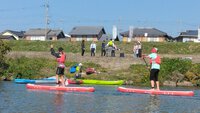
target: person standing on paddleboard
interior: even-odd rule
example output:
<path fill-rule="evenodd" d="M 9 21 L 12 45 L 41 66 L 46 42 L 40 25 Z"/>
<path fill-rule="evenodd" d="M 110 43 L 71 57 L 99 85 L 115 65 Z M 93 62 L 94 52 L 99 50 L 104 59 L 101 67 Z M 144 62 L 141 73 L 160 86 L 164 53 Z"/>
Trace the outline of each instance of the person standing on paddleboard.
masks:
<path fill-rule="evenodd" d="M 159 85 L 158 77 L 160 69 L 160 65 L 161 61 L 160 57 L 157 53 L 157 51 L 158 49 L 154 47 L 153 48 L 151 51 L 151 52 L 152 53 L 147 56 L 144 55 L 143 57 L 145 58 L 145 57 L 150 59 L 151 70 L 150 71 L 150 80 L 152 89 L 154 90 L 154 89 L 156 83 L 157 90 L 160 90 Z"/>
<path fill-rule="evenodd" d="M 55 56 L 58 63 L 57 69 L 56 72 L 56 83 L 59 84 L 59 78 L 61 81 L 61 85 L 63 86 L 68 85 L 68 83 L 65 83 L 64 73 L 65 65 L 66 64 L 64 64 L 66 59 L 66 55 L 63 51 L 63 48 L 61 47 L 58 48 L 58 50 L 57 54 L 53 48 L 53 45 L 51 45 L 51 50 L 50 48 L 51 54 L 51 55 Z M 67 80 L 65 81 L 67 82 Z"/>

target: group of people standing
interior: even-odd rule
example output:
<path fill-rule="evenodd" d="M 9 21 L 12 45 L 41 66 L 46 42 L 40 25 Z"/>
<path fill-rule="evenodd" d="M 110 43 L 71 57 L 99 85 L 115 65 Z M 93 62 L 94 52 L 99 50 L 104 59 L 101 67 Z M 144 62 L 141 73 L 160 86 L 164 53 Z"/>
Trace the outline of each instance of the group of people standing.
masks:
<path fill-rule="evenodd" d="M 141 45 L 140 41 L 138 41 L 134 44 L 133 49 L 134 57 L 139 58 L 143 57 L 142 56 L 142 43 Z"/>
<path fill-rule="evenodd" d="M 111 48 L 111 56 L 115 56 L 115 50 L 117 49 L 116 45 L 115 45 L 113 40 L 112 39 L 106 44 L 105 40 L 102 42 L 101 47 L 101 56 L 106 56 L 107 51 L 106 53 L 107 50 L 106 47 L 108 47 L 108 49 Z M 91 56 L 95 56 L 96 51 L 97 47 L 95 41 L 93 41 L 90 46 Z M 82 40 L 81 45 L 81 49 L 82 53 L 81 51 L 81 56 L 85 56 L 84 55 L 86 49 L 85 48 L 85 40 Z"/>

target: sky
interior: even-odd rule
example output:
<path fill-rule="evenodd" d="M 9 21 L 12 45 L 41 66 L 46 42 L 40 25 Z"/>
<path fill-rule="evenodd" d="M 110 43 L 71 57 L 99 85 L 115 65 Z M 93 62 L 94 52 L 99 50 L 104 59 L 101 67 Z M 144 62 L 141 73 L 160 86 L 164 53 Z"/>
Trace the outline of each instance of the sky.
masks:
<path fill-rule="evenodd" d="M 131 25 L 133 28 L 140 27 L 145 27 L 156 28 L 174 37 L 178 36 L 180 32 L 188 30 L 197 30 L 200 25 L 200 0 L 1 0 L 0 9 L 0 32 L 3 32 L 5 30 L 26 31 L 32 28 L 46 28 L 45 18 L 47 17 L 46 14 L 48 15 L 49 21 L 48 28 L 55 29 L 62 29 L 67 35 L 73 27 L 78 26 L 103 26 L 107 34 L 112 34 L 113 26 L 117 26 L 118 32 L 128 31 Z M 46 11 L 46 6 L 47 2 L 49 5 L 49 9 L 47 14 Z"/>

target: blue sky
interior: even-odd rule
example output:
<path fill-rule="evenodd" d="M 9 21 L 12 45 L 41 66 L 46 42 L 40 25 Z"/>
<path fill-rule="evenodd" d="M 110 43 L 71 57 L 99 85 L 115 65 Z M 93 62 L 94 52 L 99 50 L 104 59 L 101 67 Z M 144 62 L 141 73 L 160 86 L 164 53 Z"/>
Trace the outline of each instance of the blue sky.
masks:
<path fill-rule="evenodd" d="M 153 27 L 165 32 L 173 36 L 178 36 L 179 32 L 191 29 L 197 29 L 200 25 L 200 0 L 49 0 L 49 11 L 48 13 L 50 21 L 49 28 L 56 29 L 62 29 L 66 33 L 70 32 L 71 29 L 75 26 L 104 26 L 107 33 L 112 35 L 112 30 L 113 24 L 117 26 L 119 32 L 127 31 L 129 28 L 129 26 L 138 27 Z M 27 30 L 31 28 L 45 28 L 45 4 L 47 0 L 1 0 L 0 9 L 0 32 L 8 29 L 13 30 L 21 31 L 22 30 Z"/>

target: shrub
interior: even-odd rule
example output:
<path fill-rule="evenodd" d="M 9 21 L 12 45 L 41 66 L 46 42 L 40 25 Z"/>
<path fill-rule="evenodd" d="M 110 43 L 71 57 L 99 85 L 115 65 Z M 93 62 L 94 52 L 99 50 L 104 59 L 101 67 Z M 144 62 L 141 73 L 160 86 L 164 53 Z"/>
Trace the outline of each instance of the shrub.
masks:
<path fill-rule="evenodd" d="M 5 61 L 6 59 L 5 55 L 12 49 L 8 46 L 9 45 L 0 39 L 0 75 L 2 75 L 7 68 L 8 67 L 8 63 L 7 65 Z"/>
<path fill-rule="evenodd" d="M 186 72 L 190 69 L 192 65 L 192 61 L 190 60 L 183 59 L 177 58 L 170 59 L 168 58 L 164 58 L 162 59 L 163 63 L 161 65 L 160 75 L 160 79 L 161 81 L 168 80 L 173 80 L 173 78 L 177 78 L 176 75 L 179 75 L 176 73 L 179 73 L 185 75 Z M 177 77 L 179 78 L 181 77 Z"/>

